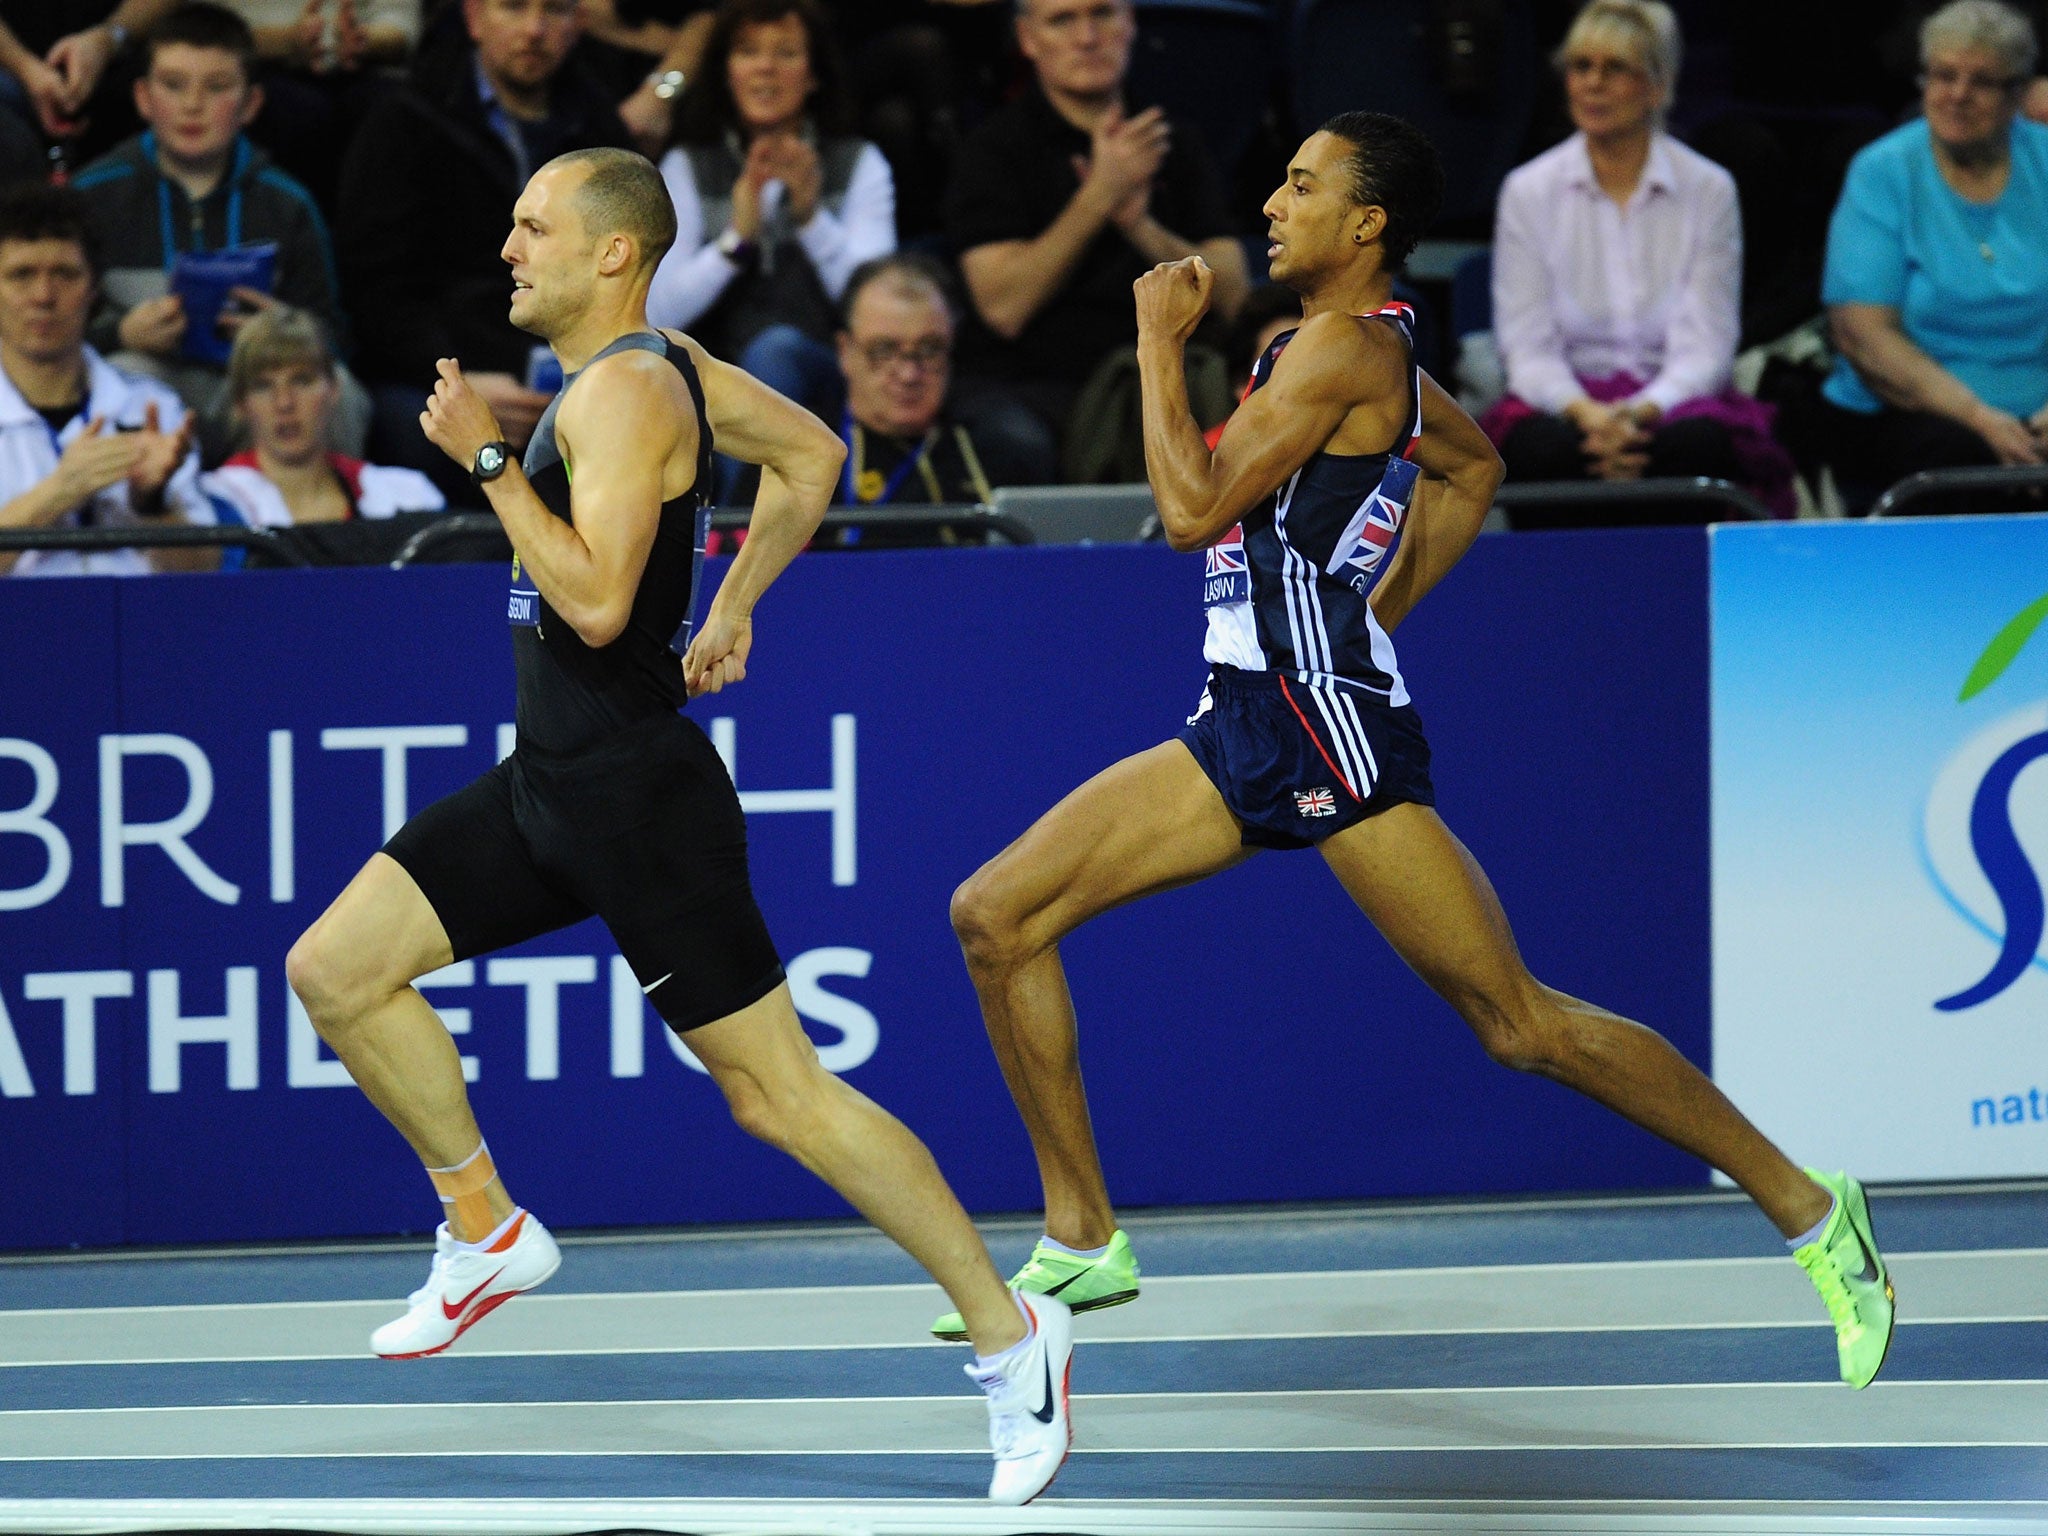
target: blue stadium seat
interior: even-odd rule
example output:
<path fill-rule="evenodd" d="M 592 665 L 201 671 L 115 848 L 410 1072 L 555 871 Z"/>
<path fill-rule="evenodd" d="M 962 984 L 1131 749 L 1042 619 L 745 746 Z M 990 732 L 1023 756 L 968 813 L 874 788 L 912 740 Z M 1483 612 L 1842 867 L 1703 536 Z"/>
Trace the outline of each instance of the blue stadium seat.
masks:
<path fill-rule="evenodd" d="M 1447 180 L 1444 223 L 1488 224 L 1500 183 L 1521 152 L 1543 70 L 1526 4 L 1470 5 L 1463 10 L 1495 24 L 1478 32 L 1482 50 L 1474 65 L 1485 86 L 1454 97 L 1443 81 L 1444 42 L 1436 16 L 1449 8 L 1424 0 L 1296 0 L 1289 44 L 1289 75 L 1298 125 L 1304 135 L 1338 112 L 1362 109 L 1389 112 L 1413 122 L 1433 139 L 1443 159 Z"/>
<path fill-rule="evenodd" d="M 1130 67 L 1129 94 L 1133 100 L 1164 105 L 1170 114 L 1197 127 L 1214 155 L 1224 187 L 1233 187 L 1236 170 L 1265 113 L 1278 60 L 1280 27 L 1268 6 L 1253 0 L 1137 0 L 1139 32 Z"/>

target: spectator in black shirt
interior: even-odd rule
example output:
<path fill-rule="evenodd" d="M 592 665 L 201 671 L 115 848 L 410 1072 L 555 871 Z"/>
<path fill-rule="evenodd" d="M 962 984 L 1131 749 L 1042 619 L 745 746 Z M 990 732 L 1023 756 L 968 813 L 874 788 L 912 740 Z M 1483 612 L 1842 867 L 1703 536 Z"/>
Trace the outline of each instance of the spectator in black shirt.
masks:
<path fill-rule="evenodd" d="M 1022 0 L 1017 21 L 1018 44 L 1035 71 L 1037 87 L 984 121 L 963 146 L 954 171 L 947 222 L 982 329 L 964 359 L 971 371 L 1001 380 L 1004 394 L 1029 408 L 1047 434 L 1059 433 L 1082 385 L 1111 358 L 1129 351 L 1137 336 L 1131 284 L 1153 265 L 1198 253 L 1216 270 L 1215 311 L 1227 322 L 1250 289 L 1246 264 L 1225 211 L 1217 172 L 1195 133 L 1157 109 L 1129 112 L 1122 91 L 1136 24 L 1130 0 Z"/>
<path fill-rule="evenodd" d="M 1042 482 L 1046 465 L 984 457 L 967 430 L 945 411 L 957 316 L 945 272 L 931 258 L 913 252 L 873 259 L 851 275 L 844 301 L 845 323 L 837 338 L 838 361 L 846 386 L 846 405 L 838 428 L 849 449 L 839 502 L 854 505 L 987 502 L 994 485 Z"/>
<path fill-rule="evenodd" d="M 378 433 L 373 456 L 427 472 L 459 495 L 467 488 L 418 432 L 417 415 L 436 378 L 436 359 L 455 356 L 515 446 L 524 446 L 550 396 L 529 386 L 536 344 L 508 320 L 511 280 L 499 253 L 509 230 L 507 212 L 531 172 L 559 153 L 588 146 L 628 147 L 630 140 L 605 87 L 568 58 L 580 32 L 576 0 L 462 0 L 467 38 L 420 53 L 407 86 L 381 103 L 365 122 L 344 163 L 334 237 L 343 286 L 356 327 L 359 371 L 376 387 Z"/>
<path fill-rule="evenodd" d="M 999 441 L 986 451 L 946 407 L 958 314 L 951 277 L 937 261 L 925 254 L 899 252 L 869 260 L 851 273 L 843 301 L 843 325 L 837 336 L 837 359 L 844 392 L 826 414 L 849 449 L 834 505 L 905 507 L 988 502 L 995 486 L 1039 483 L 1047 477 L 1044 462 L 1006 456 Z M 821 534 L 812 547 L 887 547 L 930 540 L 931 534 L 876 524 Z M 728 501 L 750 500 L 759 480 L 750 468 Z"/>

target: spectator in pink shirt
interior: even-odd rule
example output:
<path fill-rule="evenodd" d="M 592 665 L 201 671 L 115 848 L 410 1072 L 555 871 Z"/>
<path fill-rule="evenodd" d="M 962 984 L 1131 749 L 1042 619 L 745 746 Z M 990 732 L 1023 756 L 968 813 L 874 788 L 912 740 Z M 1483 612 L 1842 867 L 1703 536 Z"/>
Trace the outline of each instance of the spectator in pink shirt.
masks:
<path fill-rule="evenodd" d="M 1494 246 L 1494 321 L 1510 394 L 1481 420 L 1503 454 L 1510 480 L 1604 479 L 1705 475 L 1747 482 L 1790 511 L 1790 460 L 1770 437 L 1770 412 L 1729 384 L 1740 321 L 1741 230 L 1735 185 L 1728 173 L 1662 131 L 1680 56 L 1678 27 L 1670 7 L 1659 0 L 1591 0 L 1576 18 L 1557 57 L 1576 134 L 1509 175 L 1500 194 Z M 1589 509 L 1523 509 L 1516 525 L 1588 521 Z M 1627 508 L 1603 520 L 1642 521 L 1660 518 L 1658 508 Z M 1672 514 L 1699 516 L 1681 504 Z"/>

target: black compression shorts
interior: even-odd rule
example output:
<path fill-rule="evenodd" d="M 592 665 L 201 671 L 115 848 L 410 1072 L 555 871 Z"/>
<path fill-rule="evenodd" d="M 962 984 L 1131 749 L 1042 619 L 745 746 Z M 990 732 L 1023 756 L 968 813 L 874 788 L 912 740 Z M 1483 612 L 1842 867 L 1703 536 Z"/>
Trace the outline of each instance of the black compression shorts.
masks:
<path fill-rule="evenodd" d="M 412 816 L 383 849 L 410 874 L 440 918 L 458 960 L 518 943 L 596 915 L 602 918 L 660 1016 L 677 1032 L 727 1017 L 766 996 L 783 978 L 782 968 L 750 889 L 743 813 L 728 774 L 702 730 L 679 714 L 646 719 L 574 755 L 547 754 L 524 744 L 482 778 Z"/>

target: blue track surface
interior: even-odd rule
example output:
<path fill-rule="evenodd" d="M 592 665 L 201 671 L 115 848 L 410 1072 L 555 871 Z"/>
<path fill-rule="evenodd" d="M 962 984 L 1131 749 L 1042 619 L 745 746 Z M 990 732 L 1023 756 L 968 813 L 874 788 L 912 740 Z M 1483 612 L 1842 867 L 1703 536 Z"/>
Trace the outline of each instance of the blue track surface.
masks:
<path fill-rule="evenodd" d="M 1825 1314 L 1786 1314 L 1776 1236 L 1746 1204 L 1726 1197 L 1141 1215 L 1129 1223 L 1148 1281 L 1137 1305 L 1083 1322 L 1075 1369 L 1077 1450 L 1048 1499 L 1005 1526 L 974 1502 L 987 1474 L 958 1352 L 902 1333 L 853 1347 L 803 1348 L 743 1335 L 695 1348 L 519 1344 L 655 1291 L 679 1313 L 716 1304 L 705 1293 L 846 1286 L 788 1298 L 792 1310 L 924 1304 L 915 1268 L 880 1239 L 854 1228 L 592 1237 L 571 1241 L 552 1291 L 581 1299 L 525 1301 L 477 1329 L 441 1360 L 393 1365 L 316 1343 L 234 1359 L 209 1344 L 180 1360 L 191 1308 L 296 1303 L 313 1342 L 336 1307 L 404 1295 L 424 1270 L 418 1247 L 14 1259 L 0 1264 L 0 1530 L 233 1526 L 328 1501 L 488 1500 L 510 1527 L 519 1508 L 556 1510 L 560 1529 L 601 1528 L 607 1500 L 659 1500 L 664 1529 L 706 1529 L 716 1500 L 721 1528 L 787 1528 L 797 1511 L 868 1509 L 871 1529 L 1017 1529 L 1175 1529 L 1178 1499 L 1247 1530 L 1286 1528 L 1290 1512 L 1416 1510 L 1405 1529 L 1458 1528 L 1453 1501 L 1504 1511 L 1584 1510 L 1583 1529 L 1682 1529 L 1690 1511 L 1753 1510 L 1760 1525 L 1807 1510 L 1829 1530 L 1916 1512 L 1922 1529 L 2048 1528 L 2048 1190 L 2011 1187 L 1878 1194 L 1874 1219 L 1900 1280 L 1900 1329 L 1882 1380 L 1859 1398 L 1837 1385 Z M 564 1449 L 474 1454 L 445 1441 L 392 1442 L 393 1414 L 561 1414 L 646 1403 L 650 1412 L 761 1400 L 790 1404 L 792 1445 L 600 1454 L 565 1430 Z M 1569 1311 L 1570 1298 L 1721 1275 L 1757 1296 L 1755 1317 L 1619 1327 Z M 1261 1310 L 1262 1274 L 1309 1275 L 1309 1290 L 1442 1281 L 1441 1317 L 1335 1325 L 1296 1304 Z M 873 1419 L 936 1399 L 966 1437 L 881 1455 L 832 1449 L 834 1413 Z M 176 1454 L 121 1449 L 132 1416 L 104 1410 L 191 1410 Z M 1552 1287 L 1567 1310 L 1528 1328 L 1489 1324 L 1484 1298 Z M 1640 1436 L 1599 1417 L 1614 1392 L 1644 1406 Z M 1285 1407 L 1297 1396 L 1329 1410 L 1293 1444 Z M 1021 1255 L 1030 1233 L 1008 1222 L 991 1229 L 999 1263 Z M 400 1530 L 364 1504 L 325 1529 Z M 316 1431 L 277 1428 L 305 1405 L 326 1405 Z"/>

